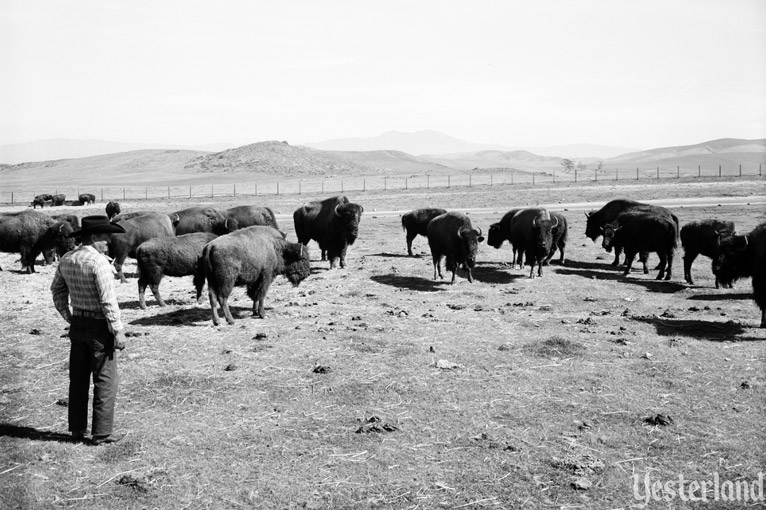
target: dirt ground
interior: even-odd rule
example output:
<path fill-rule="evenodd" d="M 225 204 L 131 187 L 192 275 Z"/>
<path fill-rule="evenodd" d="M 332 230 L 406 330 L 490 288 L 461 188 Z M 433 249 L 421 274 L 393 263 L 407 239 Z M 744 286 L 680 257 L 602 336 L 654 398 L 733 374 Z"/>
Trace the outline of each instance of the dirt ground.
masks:
<path fill-rule="evenodd" d="M 694 265 L 695 287 L 683 282 L 682 249 L 677 250 L 671 282 L 659 282 L 635 268 L 627 278 L 609 264 L 613 256 L 585 237 L 585 211 L 618 197 L 663 201 L 684 223 L 705 217 L 734 221 L 741 233 L 766 220 L 764 181 L 693 182 L 638 186 L 597 184 L 543 188 L 506 186 L 379 192 L 347 196 L 365 207 L 358 242 L 350 248 L 345 270 L 330 270 L 312 242 L 312 275 L 296 289 L 281 277 L 270 287 L 264 320 L 252 318 L 252 303 L 239 288 L 230 301 L 236 324 L 214 327 L 208 302 L 195 304 L 191 278 L 166 278 L 159 287 L 169 306 L 161 309 L 147 293 L 148 310 L 139 309 L 135 277 L 116 288 L 130 339 L 120 358 L 121 386 L 116 417 L 118 429 L 130 432 L 123 442 L 101 448 L 50 440 L 66 433 L 67 355 L 66 325 L 54 310 L 48 289 L 56 266 L 42 266 L 32 275 L 20 274 L 17 254 L 0 254 L 2 340 L 0 344 L 0 487 L 0 507 L 16 508 L 617 508 L 640 504 L 633 475 L 660 480 L 685 479 L 756 479 L 763 466 L 766 431 L 763 407 L 766 330 L 759 329 L 760 311 L 752 300 L 750 280 L 738 282 L 733 289 L 715 289 L 709 260 L 701 256 Z M 564 212 L 571 224 L 565 264 L 546 267 L 544 278 L 528 279 L 529 271 L 510 268 L 511 249 L 481 245 L 473 285 L 459 272 L 456 284 L 433 280 L 427 241 L 420 236 L 412 243 L 416 257 L 407 257 L 399 212 L 429 206 L 468 211 L 483 233 L 511 207 L 542 205 Z M 204 202 L 222 207 L 250 203 L 273 207 L 289 239 L 295 240 L 291 212 L 312 196 L 123 203 L 123 211 L 149 209 L 169 212 Z M 128 260 L 126 276 L 135 276 L 135 261 Z M 669 505 L 680 509 L 691 504 L 675 499 Z M 101 213 L 99 204 L 78 213 Z"/>

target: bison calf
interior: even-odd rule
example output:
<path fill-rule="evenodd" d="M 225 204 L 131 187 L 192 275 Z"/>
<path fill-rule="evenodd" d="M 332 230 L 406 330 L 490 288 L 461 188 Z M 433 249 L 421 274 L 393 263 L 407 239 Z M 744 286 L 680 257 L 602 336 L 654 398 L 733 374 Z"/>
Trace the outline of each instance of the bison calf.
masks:
<path fill-rule="evenodd" d="M 264 302 L 265 296 L 274 278 L 278 275 L 283 275 L 295 286 L 310 275 L 310 262 L 308 250 L 301 243 L 291 243 L 285 240 L 281 232 L 272 227 L 262 226 L 254 226 L 238 230 L 228 235 L 217 238 L 205 246 L 195 280 L 195 285 L 199 296 L 204 281 L 201 274 L 207 279 L 208 290 L 214 325 L 219 325 L 220 319 L 216 308 L 220 305 L 228 323 L 233 325 L 234 321 L 228 305 L 228 299 L 235 285 L 244 283 L 247 287 L 247 294 L 253 301 L 253 315 L 264 318 Z"/>
<path fill-rule="evenodd" d="M 603 239 L 602 246 L 609 252 L 613 246 L 618 244 L 624 248 L 626 256 L 627 266 L 623 274 L 628 276 L 636 255 L 641 252 L 656 252 L 660 258 L 659 271 L 656 280 L 670 280 L 672 273 L 672 265 L 678 236 L 676 223 L 671 218 L 655 215 L 651 213 L 630 212 L 621 214 L 615 221 L 603 227 Z"/>
<path fill-rule="evenodd" d="M 746 277 L 752 277 L 753 297 L 762 312 L 760 327 L 766 329 L 766 223 L 762 223 L 746 235 L 734 235 L 722 240 L 719 249 L 719 253 L 713 264 L 713 270 L 720 283 L 726 285 L 731 285 L 735 280 Z"/>
<path fill-rule="evenodd" d="M 717 256 L 722 238 L 729 237 L 735 233 L 735 224 L 730 221 L 721 221 L 714 219 L 707 219 L 688 223 L 680 229 L 680 237 L 684 253 L 684 277 L 686 282 L 692 285 L 694 284 L 691 272 L 692 265 L 697 256 L 701 254 L 714 260 Z M 719 282 L 717 277 L 714 284 L 719 289 Z"/>
<path fill-rule="evenodd" d="M 464 214 L 457 212 L 448 212 L 432 219 L 429 223 L 427 229 L 427 236 L 432 256 L 434 271 L 433 278 L 443 278 L 440 265 L 441 259 L 446 256 L 446 269 L 453 272 L 451 283 L 455 283 L 456 268 L 461 265 L 466 269 L 469 282 L 473 283 L 472 269 L 475 265 L 479 243 L 484 241 L 480 230 L 473 227 L 470 218 Z"/>
<path fill-rule="evenodd" d="M 167 237 L 150 239 L 139 245 L 136 251 L 137 266 L 139 274 L 138 281 L 139 304 L 142 309 L 146 309 L 145 296 L 146 287 L 149 286 L 160 307 L 166 305 L 159 292 L 159 284 L 164 276 L 181 277 L 196 274 L 199 260 L 206 245 L 218 236 L 212 233 L 193 233 L 174 237 Z M 199 292 L 197 296 L 198 302 L 201 294 Z"/>
<path fill-rule="evenodd" d="M 412 246 L 412 242 L 418 234 L 427 237 L 427 228 L 430 221 L 437 216 L 447 213 L 446 210 L 438 208 L 424 208 L 411 211 L 403 215 L 401 219 L 402 227 L 406 232 L 406 239 L 408 255 L 413 257 Z"/>

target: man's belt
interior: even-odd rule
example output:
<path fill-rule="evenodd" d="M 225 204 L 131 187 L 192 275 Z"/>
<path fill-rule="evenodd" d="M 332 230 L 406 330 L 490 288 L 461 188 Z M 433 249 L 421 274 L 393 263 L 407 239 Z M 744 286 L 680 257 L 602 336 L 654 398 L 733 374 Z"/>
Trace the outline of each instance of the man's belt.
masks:
<path fill-rule="evenodd" d="M 96 319 L 105 319 L 104 314 L 100 311 L 93 311 L 77 309 L 73 309 L 72 314 L 73 316 L 80 317 Z"/>

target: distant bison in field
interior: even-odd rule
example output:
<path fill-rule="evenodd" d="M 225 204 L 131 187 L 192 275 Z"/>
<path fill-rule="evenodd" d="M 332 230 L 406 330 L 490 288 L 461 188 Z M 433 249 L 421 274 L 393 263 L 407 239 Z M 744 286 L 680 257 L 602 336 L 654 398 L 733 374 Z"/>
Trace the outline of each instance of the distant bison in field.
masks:
<path fill-rule="evenodd" d="M 40 254 L 54 249 L 61 255 L 74 248 L 74 241 L 68 236 L 74 231 L 68 222 L 59 222 L 44 213 L 26 210 L 21 212 L 0 214 L 0 251 L 11 253 L 21 253 L 22 272 L 33 273 L 36 258 Z"/>
<path fill-rule="evenodd" d="M 475 266 L 478 249 L 478 244 L 484 241 L 481 230 L 474 228 L 470 219 L 467 215 L 457 212 L 447 212 L 432 219 L 429 223 L 427 229 L 427 236 L 431 252 L 434 271 L 433 278 L 443 278 L 440 265 L 442 257 L 446 257 L 446 270 L 451 271 L 452 275 L 451 283 L 455 282 L 456 269 L 460 266 L 464 267 L 467 273 L 468 282 L 473 282 L 472 268 Z"/>
<path fill-rule="evenodd" d="M 195 280 L 195 286 L 199 297 L 206 278 L 214 325 L 219 325 L 220 319 L 216 308 L 220 305 L 228 323 L 233 325 L 234 321 L 228 305 L 228 299 L 235 285 L 244 283 L 247 287 L 247 294 L 253 301 L 253 314 L 264 319 L 264 299 L 273 279 L 278 275 L 284 275 L 293 285 L 297 285 L 310 275 L 310 262 L 308 249 L 300 243 L 291 243 L 285 240 L 281 232 L 272 227 L 254 226 L 238 230 L 230 234 L 217 238 L 205 246 Z"/>
<path fill-rule="evenodd" d="M 120 204 L 115 201 L 111 201 L 106 204 L 105 210 L 107 217 L 113 222 L 114 217 L 120 214 L 121 210 Z"/>
<path fill-rule="evenodd" d="M 213 233 L 217 235 L 223 235 L 235 230 L 237 230 L 239 224 L 237 220 L 227 218 L 223 213 L 212 207 L 200 207 L 192 207 L 169 214 L 171 220 L 174 220 L 176 235 L 181 235 L 199 232 Z"/>
<path fill-rule="evenodd" d="M 110 257 L 114 258 L 114 264 L 121 282 L 126 282 L 122 267 L 127 257 L 136 258 L 136 251 L 140 244 L 150 239 L 175 236 L 175 231 L 168 215 L 160 213 L 148 213 L 132 218 L 120 220 L 116 222 L 125 229 L 125 233 L 111 234 L 108 244 Z"/>
<path fill-rule="evenodd" d="M 602 246 L 609 252 L 614 246 L 619 245 L 625 250 L 627 266 L 623 274 L 628 276 L 636 255 L 641 252 L 656 252 L 660 258 L 659 271 L 656 280 L 670 280 L 672 276 L 672 265 L 678 237 L 677 224 L 670 218 L 665 215 L 657 215 L 653 213 L 639 212 L 627 212 L 619 215 L 616 220 L 603 227 L 603 239 Z"/>
<path fill-rule="evenodd" d="M 43 209 L 46 202 L 51 202 L 51 206 L 52 204 L 53 196 L 49 194 L 42 194 L 35 196 L 31 204 L 34 210 L 38 205 Z"/>
<path fill-rule="evenodd" d="M 642 212 L 657 216 L 664 216 L 670 219 L 675 223 L 677 232 L 680 228 L 679 221 L 677 217 L 664 207 L 648 204 L 626 199 L 616 199 L 609 202 L 597 211 L 585 212 L 587 218 L 585 235 L 595 242 L 598 237 L 602 235 L 603 228 L 606 224 L 614 222 L 621 213 L 628 212 Z M 615 253 L 615 257 L 612 263 L 613 267 L 619 265 L 619 259 L 623 249 L 621 245 L 615 244 L 613 247 Z M 646 268 L 648 253 L 640 253 L 640 259 Z"/>
<path fill-rule="evenodd" d="M 687 283 L 694 284 L 691 272 L 692 265 L 697 256 L 701 254 L 715 260 L 718 254 L 721 240 L 735 234 L 735 227 L 734 222 L 712 219 L 689 222 L 680 229 L 680 237 L 684 253 L 684 278 Z M 714 284 L 719 289 L 719 282 L 717 277 Z"/>
<path fill-rule="evenodd" d="M 560 255 L 560 264 L 565 264 L 565 249 L 568 238 L 568 225 L 566 217 L 562 214 L 551 212 L 544 208 L 530 208 L 520 210 L 511 218 L 510 227 L 510 242 L 519 253 L 517 262 L 521 265 L 521 254 L 526 260 L 526 264 L 530 266 L 530 279 L 535 277 L 535 266 L 538 267 L 537 276 L 543 277 L 543 265 L 547 265 L 558 248 Z"/>
<path fill-rule="evenodd" d="M 762 312 L 760 327 L 766 329 L 766 223 L 762 223 L 746 235 L 735 235 L 721 240 L 718 254 L 713 265 L 713 270 L 721 284 L 730 285 L 737 279 L 748 277 L 752 277 L 753 297 Z"/>
<path fill-rule="evenodd" d="M 435 217 L 448 212 L 444 209 L 438 208 L 421 208 L 409 212 L 403 215 L 401 219 L 402 227 L 406 232 L 406 239 L 408 255 L 413 257 L 412 246 L 412 242 L 418 234 L 427 237 L 427 227 L 429 222 Z"/>
<path fill-rule="evenodd" d="M 331 269 L 335 267 L 336 262 L 339 258 L 340 267 L 345 268 L 345 258 L 348 246 L 353 245 L 358 236 L 359 222 L 364 209 L 361 205 L 351 203 L 346 196 L 337 196 L 320 201 L 310 202 L 294 211 L 293 215 L 296 234 L 300 243 L 307 245 L 312 239 L 317 242 L 321 251 L 321 260 L 329 260 Z"/>
<path fill-rule="evenodd" d="M 96 198 L 95 194 L 85 193 L 81 193 L 83 194 L 79 194 L 78 201 L 82 204 L 92 204 L 96 202 Z"/>
<path fill-rule="evenodd" d="M 166 237 L 150 239 L 140 244 L 136 250 L 136 258 L 139 275 L 138 281 L 139 304 L 142 309 L 146 309 L 145 296 L 146 287 L 149 286 L 155 298 L 160 306 L 166 306 L 159 291 L 159 284 L 164 276 L 181 277 L 196 274 L 200 257 L 205 246 L 218 236 L 213 233 L 199 232 L 172 237 Z"/>
<path fill-rule="evenodd" d="M 52 205 L 55 206 L 63 206 L 65 203 L 66 199 L 66 195 L 64 194 L 57 194 L 52 196 Z"/>
<path fill-rule="evenodd" d="M 270 226 L 276 229 L 279 229 L 274 212 L 268 207 L 246 205 L 232 207 L 221 212 L 225 218 L 229 223 L 227 229 L 231 231 L 241 228 L 253 226 Z"/>

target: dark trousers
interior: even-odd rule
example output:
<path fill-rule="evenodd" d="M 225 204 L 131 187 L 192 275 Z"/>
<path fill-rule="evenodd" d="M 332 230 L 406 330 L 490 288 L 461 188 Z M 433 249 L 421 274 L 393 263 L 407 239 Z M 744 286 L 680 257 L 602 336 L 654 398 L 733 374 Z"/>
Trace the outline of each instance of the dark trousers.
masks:
<path fill-rule="evenodd" d="M 95 436 L 106 436 L 113 432 L 114 410 L 118 386 L 117 358 L 114 349 L 114 335 L 109 331 L 106 319 L 97 319 L 72 316 L 69 335 L 71 341 L 69 403 L 68 412 L 69 430 L 73 432 L 84 432 L 87 428 L 90 379 L 92 374 L 94 389 L 91 433 Z"/>

